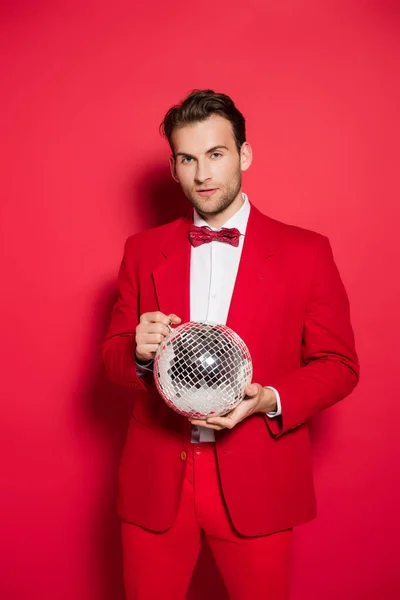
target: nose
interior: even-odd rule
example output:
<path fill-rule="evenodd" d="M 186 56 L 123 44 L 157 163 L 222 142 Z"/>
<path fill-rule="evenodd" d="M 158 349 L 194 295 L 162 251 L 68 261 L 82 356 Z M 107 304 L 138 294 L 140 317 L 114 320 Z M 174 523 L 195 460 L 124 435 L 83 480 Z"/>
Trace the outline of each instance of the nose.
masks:
<path fill-rule="evenodd" d="M 210 169 L 208 164 L 206 160 L 199 160 L 197 163 L 197 167 L 195 175 L 195 178 L 196 184 L 202 184 L 208 180 L 211 179 Z"/>

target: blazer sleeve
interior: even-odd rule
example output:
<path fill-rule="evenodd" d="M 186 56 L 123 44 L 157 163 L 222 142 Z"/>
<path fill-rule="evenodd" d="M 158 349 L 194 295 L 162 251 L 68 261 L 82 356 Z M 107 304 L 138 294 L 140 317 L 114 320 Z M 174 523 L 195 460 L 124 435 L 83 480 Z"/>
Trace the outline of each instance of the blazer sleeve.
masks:
<path fill-rule="evenodd" d="M 359 381 L 359 363 L 355 348 L 354 335 L 350 319 L 350 310 L 348 297 L 337 267 L 335 263 L 329 239 L 325 236 L 321 236 L 313 273 L 306 302 L 302 341 L 302 366 L 284 376 L 267 383 L 279 390 L 282 414 L 274 419 L 265 416 L 268 427 L 274 436 L 279 437 L 286 432 L 303 424 L 320 411 L 334 404 L 350 394 Z"/>
<path fill-rule="evenodd" d="M 132 236 L 126 240 L 123 257 L 118 274 L 118 296 L 112 310 L 110 323 L 104 340 L 101 346 L 101 354 L 103 366 L 109 379 L 118 384 L 133 388 L 146 390 L 146 377 L 138 377 L 135 360 L 136 330 L 139 320 L 139 306 L 136 261 L 135 240 L 136 236 Z"/>

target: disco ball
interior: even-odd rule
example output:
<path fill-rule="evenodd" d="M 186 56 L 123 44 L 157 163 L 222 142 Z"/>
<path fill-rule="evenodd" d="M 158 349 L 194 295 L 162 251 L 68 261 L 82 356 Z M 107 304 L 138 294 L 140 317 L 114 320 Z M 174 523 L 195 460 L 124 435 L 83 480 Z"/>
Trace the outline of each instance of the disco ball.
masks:
<path fill-rule="evenodd" d="M 252 381 L 252 361 L 248 348 L 240 337 L 231 329 L 224 325 L 217 325 L 205 322 L 194 322 L 190 321 L 173 329 L 159 346 L 154 359 L 154 378 L 158 391 L 168 406 L 178 413 L 187 417 L 203 419 L 209 416 L 221 416 L 229 412 L 243 400 L 245 387 Z"/>

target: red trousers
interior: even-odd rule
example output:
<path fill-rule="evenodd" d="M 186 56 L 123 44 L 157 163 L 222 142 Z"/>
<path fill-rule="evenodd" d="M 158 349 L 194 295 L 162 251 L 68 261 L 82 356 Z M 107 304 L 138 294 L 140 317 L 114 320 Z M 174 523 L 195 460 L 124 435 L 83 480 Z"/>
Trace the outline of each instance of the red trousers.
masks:
<path fill-rule="evenodd" d="M 186 469 L 179 511 L 174 525 L 166 532 L 156 533 L 122 520 L 122 539 L 124 563 L 124 577 L 127 600 L 185 600 L 186 595 L 201 546 L 202 536 L 207 539 L 231 600 L 287 600 L 289 596 L 289 582 L 292 530 L 285 531 L 265 536 L 248 538 L 238 535 L 232 527 L 224 503 L 218 475 L 214 443 L 193 444 L 186 461 Z M 243 506 L 243 510 L 251 510 L 251 506 Z M 213 598 L 211 588 L 209 598 Z"/>

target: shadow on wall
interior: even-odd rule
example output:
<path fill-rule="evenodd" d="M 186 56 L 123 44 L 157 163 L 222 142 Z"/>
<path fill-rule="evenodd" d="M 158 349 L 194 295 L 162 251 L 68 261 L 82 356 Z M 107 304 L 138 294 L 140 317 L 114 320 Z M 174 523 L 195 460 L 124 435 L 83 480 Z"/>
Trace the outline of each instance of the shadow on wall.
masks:
<path fill-rule="evenodd" d="M 184 215 L 189 211 L 191 206 L 189 201 L 184 195 L 179 185 L 172 177 L 168 165 L 148 169 L 143 171 L 139 176 L 134 178 L 128 185 L 130 195 L 134 197 L 137 201 L 131 203 L 133 214 L 132 224 L 136 226 L 140 222 L 140 230 L 143 230 L 159 226 L 174 220 Z"/>
<path fill-rule="evenodd" d="M 109 382 L 103 372 L 100 360 L 99 349 L 106 332 L 110 320 L 111 310 L 117 296 L 117 280 L 102 285 L 97 298 L 93 302 L 93 329 L 90 333 L 90 344 L 88 361 L 90 365 L 85 394 L 86 404 L 84 408 L 86 419 L 104 441 L 104 447 L 108 449 L 103 480 L 107 482 L 100 491 L 97 505 L 98 509 L 93 518 L 93 570 L 96 576 L 100 600 L 124 600 L 121 541 L 119 519 L 116 513 L 118 466 L 126 435 L 132 403 L 130 390 Z M 186 213 L 190 207 L 188 202 L 166 168 L 149 170 L 130 186 L 138 200 L 134 203 L 130 200 L 133 212 L 132 226 L 140 223 L 140 227 L 131 227 L 137 231 L 158 226 L 173 220 Z M 223 600 L 228 597 L 208 545 L 204 543 L 192 580 L 187 600 L 201 600 L 205 598 Z M 121 258 L 122 254 L 124 240 L 121 240 Z"/>
<path fill-rule="evenodd" d="M 98 491 L 96 506 L 91 527 L 92 568 L 98 588 L 99 600 L 124 600 L 122 568 L 122 557 L 120 537 L 119 520 L 116 513 L 117 484 L 118 464 L 126 435 L 132 401 L 129 389 L 111 383 L 104 374 L 100 361 L 99 348 L 107 329 L 112 308 L 117 296 L 117 282 L 113 281 L 103 286 L 93 304 L 93 329 L 91 333 L 90 362 L 90 376 L 87 381 L 85 416 L 90 428 L 94 429 L 107 453 L 107 457 L 103 460 L 104 470 L 101 479 L 103 484 Z"/>
<path fill-rule="evenodd" d="M 90 362 L 91 366 L 86 396 L 86 416 L 90 423 L 104 439 L 104 446 L 109 449 L 104 476 L 106 483 L 99 496 L 98 511 L 94 516 L 93 527 L 93 537 L 95 544 L 94 562 L 93 567 L 100 590 L 99 600 L 124 600 L 122 569 L 122 558 L 119 520 L 116 513 L 117 481 L 118 466 L 126 434 L 131 408 L 131 390 L 113 384 L 107 380 L 102 370 L 99 354 L 99 348 L 108 327 L 112 307 L 117 297 L 117 280 L 103 286 L 93 304 L 93 330 L 91 334 Z M 182 216 L 190 209 L 190 204 L 172 178 L 167 168 L 150 169 L 131 185 L 130 189 L 138 200 L 134 203 L 130 201 L 133 213 L 132 225 L 140 224 L 140 228 L 132 227 L 136 231 L 158 226 Z M 226 600 L 228 596 L 208 545 L 204 543 L 193 576 L 188 595 L 188 600 Z M 311 422 L 311 437 L 315 450 L 320 454 L 330 450 L 326 442 L 330 437 L 330 419 L 318 417 Z M 125 240 L 121 240 L 121 257 L 123 246 Z"/>

